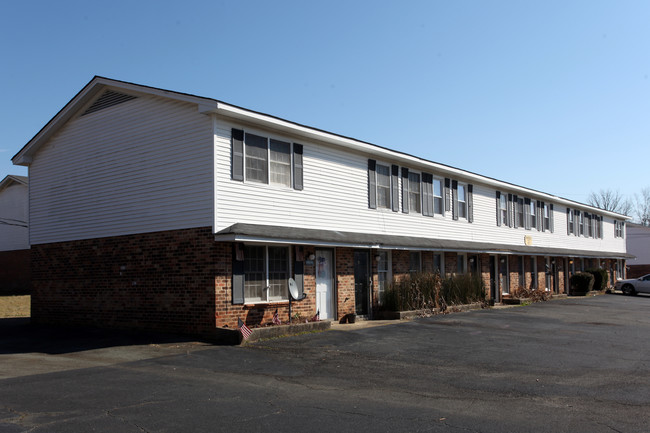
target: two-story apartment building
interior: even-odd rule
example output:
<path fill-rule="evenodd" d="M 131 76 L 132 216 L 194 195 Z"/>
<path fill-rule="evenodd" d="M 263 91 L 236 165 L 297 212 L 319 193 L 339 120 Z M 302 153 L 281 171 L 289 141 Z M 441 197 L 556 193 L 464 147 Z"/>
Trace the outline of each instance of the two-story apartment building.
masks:
<path fill-rule="evenodd" d="M 8 175 L 0 181 L 0 294 L 11 294 L 28 293 L 30 289 L 30 259 L 28 233 L 28 180 L 26 176 Z"/>
<path fill-rule="evenodd" d="M 442 274 L 480 272 L 492 299 L 496 302 L 519 286 L 563 293 L 572 272 L 591 267 L 605 267 L 614 278 L 623 273 L 625 254 L 625 216 L 396 151 L 207 98 L 97 77 L 93 78 L 13 159 L 13 163 L 30 167 L 30 237 L 33 265 L 32 319 L 39 322 L 89 323 L 104 326 L 147 328 L 205 334 L 217 327 L 235 327 L 239 317 L 252 325 L 269 321 L 276 308 L 285 322 L 288 318 L 288 278 L 294 278 L 307 297 L 292 307 L 306 318 L 319 310 L 321 318 L 336 319 L 350 313 L 372 317 L 386 287 L 394 277 L 418 271 L 438 271 Z"/>

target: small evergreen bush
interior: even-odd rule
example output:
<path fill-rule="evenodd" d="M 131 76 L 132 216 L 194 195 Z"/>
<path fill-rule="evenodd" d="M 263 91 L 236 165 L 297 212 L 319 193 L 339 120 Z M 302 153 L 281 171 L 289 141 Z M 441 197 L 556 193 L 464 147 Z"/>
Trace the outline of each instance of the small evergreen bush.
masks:
<path fill-rule="evenodd" d="M 594 278 L 593 274 L 585 272 L 579 272 L 571 276 L 570 281 L 571 288 L 572 293 L 577 292 L 585 293 L 591 291 L 594 285 Z"/>
<path fill-rule="evenodd" d="M 608 275 L 606 270 L 601 268 L 595 268 L 593 269 L 586 270 L 586 272 L 592 274 L 594 277 L 593 291 L 594 290 L 600 291 L 605 289 L 607 284 L 608 279 Z"/>

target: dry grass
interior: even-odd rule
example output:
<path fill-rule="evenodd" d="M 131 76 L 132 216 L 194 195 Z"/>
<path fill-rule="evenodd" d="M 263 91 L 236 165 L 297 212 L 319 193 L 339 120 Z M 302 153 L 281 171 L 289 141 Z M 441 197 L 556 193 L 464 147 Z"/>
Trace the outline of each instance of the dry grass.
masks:
<path fill-rule="evenodd" d="M 22 296 L 0 296 L 0 318 L 30 317 L 30 309 L 31 297 L 27 294 Z"/>

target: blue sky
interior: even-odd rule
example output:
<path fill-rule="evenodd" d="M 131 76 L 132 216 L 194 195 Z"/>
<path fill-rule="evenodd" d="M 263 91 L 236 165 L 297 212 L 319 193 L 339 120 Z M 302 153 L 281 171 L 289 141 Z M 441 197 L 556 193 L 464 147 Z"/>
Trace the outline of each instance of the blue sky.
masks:
<path fill-rule="evenodd" d="M 9 174 L 27 174 L 26 168 L 12 165 L 10 159 L 95 75 L 210 97 L 545 192 L 584 202 L 589 192 L 608 187 L 629 196 L 650 185 L 648 165 L 650 149 L 650 1 L 622 1 L 357 1 L 183 1 L 4 1 L 0 3 L 0 81 L 3 87 L 0 102 L 0 179 Z"/>

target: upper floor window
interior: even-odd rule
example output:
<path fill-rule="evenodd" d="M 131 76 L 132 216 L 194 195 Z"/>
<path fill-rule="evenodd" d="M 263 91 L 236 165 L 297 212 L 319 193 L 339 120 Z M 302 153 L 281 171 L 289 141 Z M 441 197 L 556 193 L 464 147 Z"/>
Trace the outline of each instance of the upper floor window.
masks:
<path fill-rule="evenodd" d="M 408 198 L 409 210 L 417 213 L 421 213 L 421 203 L 420 180 L 420 174 L 411 172 L 408 175 Z"/>
<path fill-rule="evenodd" d="M 518 198 L 516 202 L 516 227 L 525 227 L 524 212 L 524 198 Z"/>
<path fill-rule="evenodd" d="M 467 218 L 467 204 L 466 189 L 466 185 L 458 183 L 458 213 L 460 218 Z"/>
<path fill-rule="evenodd" d="M 530 227 L 537 227 L 536 203 L 536 201 L 535 200 L 531 200 L 529 205 L 529 209 Z"/>
<path fill-rule="evenodd" d="M 506 194 L 501 194 L 499 202 L 499 209 L 501 221 L 504 225 L 509 225 L 508 218 L 508 202 Z"/>
<path fill-rule="evenodd" d="M 620 237 L 620 238 L 624 237 L 624 221 L 614 220 L 615 236 L 616 237 Z"/>
<path fill-rule="evenodd" d="M 433 178 L 433 197 L 434 213 L 439 214 L 443 214 L 444 212 L 442 189 L 442 179 Z"/>
<path fill-rule="evenodd" d="M 391 208 L 391 182 L 390 167 L 378 164 L 377 163 L 376 170 L 376 178 L 377 200 L 377 207 L 384 208 Z"/>
<path fill-rule="evenodd" d="M 235 180 L 277 185 L 291 187 L 293 182 L 293 189 L 303 190 L 303 145 L 246 132 L 236 129 L 232 129 L 232 155 L 231 178 Z"/>
<path fill-rule="evenodd" d="M 584 236 L 585 235 L 584 224 L 584 213 L 578 211 L 578 220 L 579 234 L 580 236 Z"/>
<path fill-rule="evenodd" d="M 550 204 L 544 202 L 543 207 L 543 230 L 552 231 L 552 209 Z"/>
<path fill-rule="evenodd" d="M 270 183 L 282 185 L 290 187 L 291 183 L 291 162 L 290 143 L 272 139 L 270 141 Z"/>
<path fill-rule="evenodd" d="M 575 232 L 575 228 L 574 213 L 570 210 L 572 209 L 567 209 L 567 223 L 568 225 L 567 234 L 574 234 Z"/>

